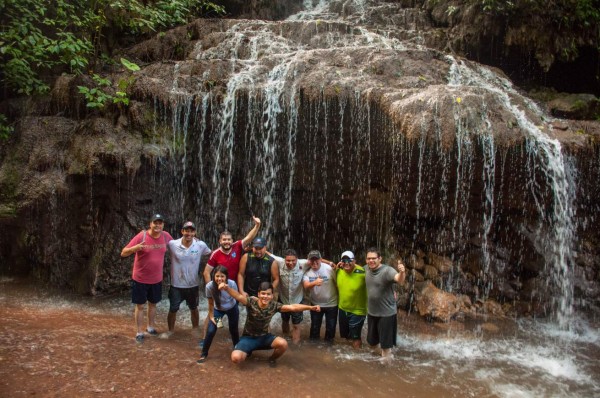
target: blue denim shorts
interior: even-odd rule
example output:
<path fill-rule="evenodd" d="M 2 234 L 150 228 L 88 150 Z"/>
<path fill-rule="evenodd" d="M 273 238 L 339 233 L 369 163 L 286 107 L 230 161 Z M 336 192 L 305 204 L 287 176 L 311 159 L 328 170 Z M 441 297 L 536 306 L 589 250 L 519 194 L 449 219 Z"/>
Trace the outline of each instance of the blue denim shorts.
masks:
<path fill-rule="evenodd" d="M 265 350 L 272 349 L 271 345 L 276 338 L 277 337 L 269 333 L 261 336 L 241 336 L 240 340 L 235 346 L 234 350 L 239 350 L 249 354 L 256 350 Z"/>

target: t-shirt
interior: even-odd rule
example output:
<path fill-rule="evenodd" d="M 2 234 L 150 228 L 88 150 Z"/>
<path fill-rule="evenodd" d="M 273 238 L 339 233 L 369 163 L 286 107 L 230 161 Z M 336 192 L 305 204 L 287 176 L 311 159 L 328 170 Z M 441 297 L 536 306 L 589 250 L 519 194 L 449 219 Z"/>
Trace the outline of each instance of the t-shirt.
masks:
<path fill-rule="evenodd" d="M 362 266 L 356 265 L 353 271 L 349 274 L 342 269 L 336 269 L 337 274 L 336 279 L 339 296 L 339 303 L 338 305 L 341 310 L 358 315 L 367 315 L 367 294 L 365 278 L 366 274 L 364 269 Z"/>
<path fill-rule="evenodd" d="M 261 309 L 258 303 L 258 298 L 252 296 L 248 298 L 246 306 L 247 310 L 247 317 L 243 332 L 243 335 L 256 337 L 257 336 L 267 335 L 270 322 L 275 313 L 280 312 L 283 305 L 279 302 L 271 301 L 268 306 L 263 309 Z"/>
<path fill-rule="evenodd" d="M 398 271 L 387 265 L 383 264 L 373 272 L 370 268 L 367 269 L 365 278 L 368 296 L 368 314 L 373 316 L 382 317 L 387 317 L 397 314 L 397 309 L 394 294 L 394 278 Z"/>
<path fill-rule="evenodd" d="M 302 302 L 304 295 L 304 291 L 302 282 L 304 274 L 304 268 L 307 262 L 305 259 L 298 259 L 294 268 L 290 270 L 285 264 L 285 259 L 274 255 L 272 256 L 278 264 L 279 274 L 280 275 L 278 288 L 279 294 L 279 300 L 284 304 L 298 304 Z"/>
<path fill-rule="evenodd" d="M 154 284 L 161 282 L 163 277 L 164 256 L 167 250 L 167 243 L 173 239 L 168 232 L 162 231 L 158 238 L 154 238 L 146 231 L 141 231 L 130 241 L 126 247 L 130 248 L 141 243 L 144 238 L 145 240 L 144 248 L 136 252 L 135 255 L 132 275 L 132 279 L 139 283 Z"/>
<path fill-rule="evenodd" d="M 217 306 L 217 303 L 215 301 L 214 304 L 216 309 L 222 311 L 226 311 L 234 307 L 238 303 L 229 293 L 224 290 L 220 291 L 220 306 Z M 214 281 L 210 281 L 205 288 L 206 297 L 214 299 L 212 290 L 214 285 Z M 230 288 L 238 292 L 238 288 L 236 282 L 228 278 L 227 283 Z"/>
<path fill-rule="evenodd" d="M 239 271 L 239 263 L 243 254 L 243 246 L 241 240 L 233 243 L 231 247 L 231 251 L 226 255 L 220 248 L 214 250 L 207 263 L 210 266 L 214 268 L 218 265 L 222 265 L 226 267 L 228 271 L 228 278 L 233 280 L 237 280 L 237 276 Z"/>
<path fill-rule="evenodd" d="M 309 289 L 309 295 L 312 305 L 319 305 L 323 307 L 335 307 L 338 303 L 338 296 L 336 284 L 335 282 L 334 271 L 329 264 L 321 263 L 319 269 L 315 271 L 311 268 L 303 277 L 303 281 L 313 282 L 320 276 L 323 280 L 322 286 L 314 286 Z"/>
<path fill-rule="evenodd" d="M 171 261 L 171 285 L 178 288 L 190 288 L 200 286 L 199 269 L 202 256 L 206 255 L 210 255 L 211 252 L 205 242 L 194 238 L 189 248 L 186 248 L 182 243 L 183 238 L 170 241 L 168 245 Z"/>

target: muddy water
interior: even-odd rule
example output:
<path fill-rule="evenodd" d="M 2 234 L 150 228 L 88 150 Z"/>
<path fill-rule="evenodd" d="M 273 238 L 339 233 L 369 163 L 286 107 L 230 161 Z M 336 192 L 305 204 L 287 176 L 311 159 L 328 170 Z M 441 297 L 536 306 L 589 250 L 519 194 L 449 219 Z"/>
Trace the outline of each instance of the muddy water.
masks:
<path fill-rule="evenodd" d="M 379 364 L 377 352 L 367 348 L 356 352 L 341 339 L 332 347 L 307 344 L 291 348 L 273 369 L 267 366 L 268 351 L 258 352 L 245 364 L 237 367 L 228 361 L 231 344 L 226 327 L 218 332 L 207 363 L 199 365 L 195 362 L 199 354 L 197 339 L 190 327 L 189 314 L 185 308 L 180 311 L 176 332 L 169 340 L 148 337 L 142 345 L 135 344 L 131 304 L 126 296 L 107 298 L 71 296 L 37 288 L 26 282 L 12 279 L 0 279 L 0 397 L 40 396 L 115 396 L 150 397 L 203 395 L 209 393 L 223 396 L 252 397 L 263 395 L 301 397 L 376 397 L 380 396 L 431 397 L 480 397 L 599 396 L 600 344 L 597 321 L 580 322 L 574 326 L 575 332 L 561 332 L 541 322 L 484 320 L 469 324 L 455 323 L 444 325 L 428 324 L 413 316 L 400 315 L 399 346 L 395 351 L 395 361 L 390 365 Z M 159 305 L 159 329 L 166 329 L 167 299 Z M 308 316 L 304 316 L 303 339 L 308 335 Z M 278 318 L 272 324 L 273 332 L 280 333 Z M 201 310 L 206 314 L 206 304 L 202 303 Z"/>

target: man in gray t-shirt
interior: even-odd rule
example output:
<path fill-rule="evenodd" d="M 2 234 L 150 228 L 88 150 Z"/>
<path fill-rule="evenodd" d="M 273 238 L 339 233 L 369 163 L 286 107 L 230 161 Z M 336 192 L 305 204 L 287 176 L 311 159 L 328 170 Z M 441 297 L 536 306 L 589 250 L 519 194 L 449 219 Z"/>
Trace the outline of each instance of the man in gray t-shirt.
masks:
<path fill-rule="evenodd" d="M 382 259 L 379 250 L 375 248 L 369 248 L 366 256 L 367 266 L 367 270 L 365 279 L 366 283 L 368 299 L 368 325 L 367 342 L 372 346 L 380 344 L 382 351 L 382 357 L 386 360 L 391 359 L 391 348 L 396 345 L 397 323 L 397 310 L 394 292 L 394 283 L 403 283 L 405 279 L 405 271 L 404 266 L 399 260 L 398 267 L 398 272 L 391 267 L 381 263 Z"/>

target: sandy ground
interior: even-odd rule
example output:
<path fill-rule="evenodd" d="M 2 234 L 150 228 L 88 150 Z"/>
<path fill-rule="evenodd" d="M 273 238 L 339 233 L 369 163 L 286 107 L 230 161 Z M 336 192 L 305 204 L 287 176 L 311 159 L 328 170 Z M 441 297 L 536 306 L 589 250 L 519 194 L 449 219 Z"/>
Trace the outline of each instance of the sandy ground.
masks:
<path fill-rule="evenodd" d="M 345 396 L 386 396 L 401 387 L 410 395 L 418 395 L 413 386 L 368 382 L 373 377 L 396 370 L 385 368 L 377 362 L 376 353 L 366 352 L 374 361 L 367 364 L 360 361 L 340 361 L 335 358 L 335 347 L 315 346 L 308 344 L 292 348 L 279 360 L 276 368 L 269 368 L 267 358 L 271 351 L 259 351 L 243 365 L 234 365 L 230 361 L 231 344 L 227 328 L 220 330 L 215 339 L 207 362 L 200 365 L 195 362 L 199 355 L 198 341 L 191 329 L 183 326 L 168 340 L 147 336 L 143 344 L 137 344 L 134 340 L 133 318 L 128 309 L 118 313 L 94 305 L 91 298 L 79 298 L 73 303 L 48 297 L 37 300 L 29 289 L 13 288 L 3 282 L 0 300 L 0 397 L 42 396 L 47 397 L 86 397 L 121 396 L 134 397 L 201 396 L 208 393 L 231 397 L 282 396 L 302 397 Z M 159 311 L 159 332 L 166 329 L 165 315 Z M 188 311 L 181 310 L 181 316 L 188 316 Z M 32 297 L 29 299 L 14 299 L 17 297 Z M 304 338 L 309 330 L 303 330 Z"/>

